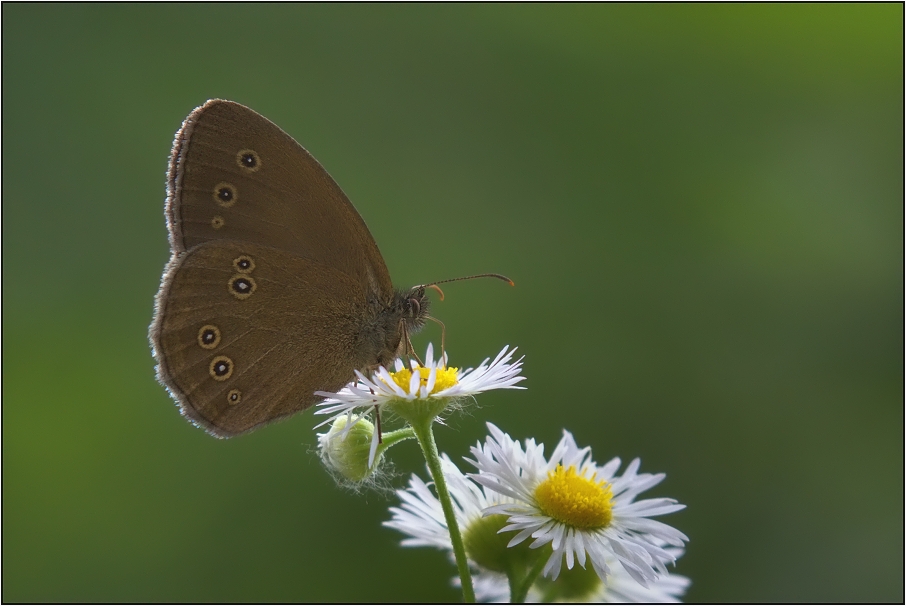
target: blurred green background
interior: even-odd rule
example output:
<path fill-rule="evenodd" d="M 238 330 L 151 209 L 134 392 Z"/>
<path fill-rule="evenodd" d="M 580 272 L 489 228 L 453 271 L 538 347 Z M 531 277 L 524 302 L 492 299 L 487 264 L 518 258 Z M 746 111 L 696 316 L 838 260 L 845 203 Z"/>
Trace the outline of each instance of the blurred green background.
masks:
<path fill-rule="evenodd" d="M 689 508 L 666 519 L 692 538 L 676 571 L 693 579 L 688 601 L 903 601 L 903 554 L 903 5 L 415 5 L 189 5 L 133 6 L 4 4 L 2 8 L 3 601 L 457 601 L 452 567 L 437 550 L 399 548 L 400 535 L 380 526 L 395 498 L 339 490 L 317 460 L 311 412 L 234 440 L 218 441 L 186 423 L 156 381 L 146 333 L 168 247 L 163 216 L 164 174 L 173 135 L 191 109 L 213 96 L 237 100 L 270 118 L 309 149 L 339 182 L 369 224 L 398 286 L 487 271 L 507 273 L 517 288 L 486 281 L 448 285 L 433 312 L 445 322 L 453 364 L 474 365 L 509 342 L 525 353 L 526 392 L 494 392 L 436 433 L 440 448 L 458 460 L 493 421 L 516 438 L 535 437 L 552 448 L 566 427 L 601 460 L 641 456 L 644 471 L 668 473 L 651 495 L 676 497 Z M 414 442 L 392 451 L 399 486 L 411 470 L 425 476 Z M 440 341 L 438 328 L 428 326 L 415 345 Z"/>

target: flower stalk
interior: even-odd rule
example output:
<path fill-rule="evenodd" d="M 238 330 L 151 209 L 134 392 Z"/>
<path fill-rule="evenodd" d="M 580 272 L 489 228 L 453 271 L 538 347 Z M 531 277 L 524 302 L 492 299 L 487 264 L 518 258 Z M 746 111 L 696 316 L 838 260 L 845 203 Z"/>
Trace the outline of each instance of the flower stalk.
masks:
<path fill-rule="evenodd" d="M 472 581 L 461 532 L 453 507 L 452 501 L 442 469 L 441 462 L 433 433 L 433 418 L 427 419 L 411 419 L 410 423 L 425 457 L 430 472 L 434 481 L 436 492 L 442 508 L 449 533 L 462 587 L 464 603 L 475 603 L 475 596 Z"/>
<path fill-rule="evenodd" d="M 525 603 L 529 591 L 544 568 L 547 560 L 548 559 L 539 552 L 536 562 L 521 581 L 511 572 L 508 574 L 511 596 L 510 602 L 514 604 L 520 604 Z"/>

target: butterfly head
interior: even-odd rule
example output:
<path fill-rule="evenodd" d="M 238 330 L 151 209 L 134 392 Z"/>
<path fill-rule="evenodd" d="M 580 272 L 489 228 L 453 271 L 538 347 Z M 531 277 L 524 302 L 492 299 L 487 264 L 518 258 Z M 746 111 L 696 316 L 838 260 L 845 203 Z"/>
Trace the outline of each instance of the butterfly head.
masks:
<path fill-rule="evenodd" d="M 409 332 L 414 332 L 422 328 L 427 317 L 430 301 L 425 292 L 426 286 L 417 286 L 402 294 L 397 298 L 398 311 Z"/>

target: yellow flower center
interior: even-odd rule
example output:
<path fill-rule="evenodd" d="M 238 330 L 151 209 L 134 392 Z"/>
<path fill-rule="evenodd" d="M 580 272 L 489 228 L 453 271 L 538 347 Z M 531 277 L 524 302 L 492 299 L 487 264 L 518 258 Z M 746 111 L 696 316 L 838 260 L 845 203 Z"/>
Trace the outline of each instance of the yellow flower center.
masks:
<path fill-rule="evenodd" d="M 435 384 L 429 395 L 432 395 L 453 386 L 457 383 L 457 374 L 458 368 L 437 368 L 436 373 Z M 413 373 L 410 369 L 406 368 L 399 371 L 390 373 L 391 377 L 395 383 L 408 393 L 411 379 Z M 420 376 L 420 386 L 427 386 L 428 380 L 430 373 L 430 369 L 423 367 L 419 367 L 416 369 Z"/>
<path fill-rule="evenodd" d="M 590 478 L 579 476 L 574 465 L 565 470 L 562 465 L 558 465 L 556 470 L 549 472 L 547 478 L 536 487 L 534 495 L 543 512 L 556 520 L 575 528 L 588 529 L 606 527 L 612 520 L 612 501 L 613 497 L 611 485 L 604 480 L 597 481 L 594 475 Z"/>

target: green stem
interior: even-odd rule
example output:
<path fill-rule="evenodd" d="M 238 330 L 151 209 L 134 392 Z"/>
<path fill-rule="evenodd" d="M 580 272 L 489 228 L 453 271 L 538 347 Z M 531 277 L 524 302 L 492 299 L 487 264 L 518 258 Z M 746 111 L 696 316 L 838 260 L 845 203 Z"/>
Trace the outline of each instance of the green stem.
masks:
<path fill-rule="evenodd" d="M 517 603 L 513 598 L 520 590 L 519 584 L 520 578 L 515 572 L 514 567 L 511 565 L 507 567 L 506 575 L 507 575 L 511 599 L 509 603 Z"/>
<path fill-rule="evenodd" d="M 440 459 L 432 431 L 433 418 L 422 422 L 414 422 L 410 421 L 424 455 L 435 485 L 436 491 L 443 510 L 450 537 L 463 591 L 463 599 L 465 603 L 474 603 L 475 599 L 471 576 L 461 533 L 454 512 L 451 498 L 442 469 Z"/>
<path fill-rule="evenodd" d="M 511 603 L 524 603 L 530 589 L 543 569 L 547 559 L 543 554 L 539 554 L 537 561 L 522 581 L 522 582 L 515 591 L 512 587 L 517 584 L 511 581 Z"/>
<path fill-rule="evenodd" d="M 378 451 L 380 452 L 389 448 L 404 440 L 417 438 L 410 425 L 397 430 L 383 433 L 382 436 L 382 444 L 378 446 Z"/>

